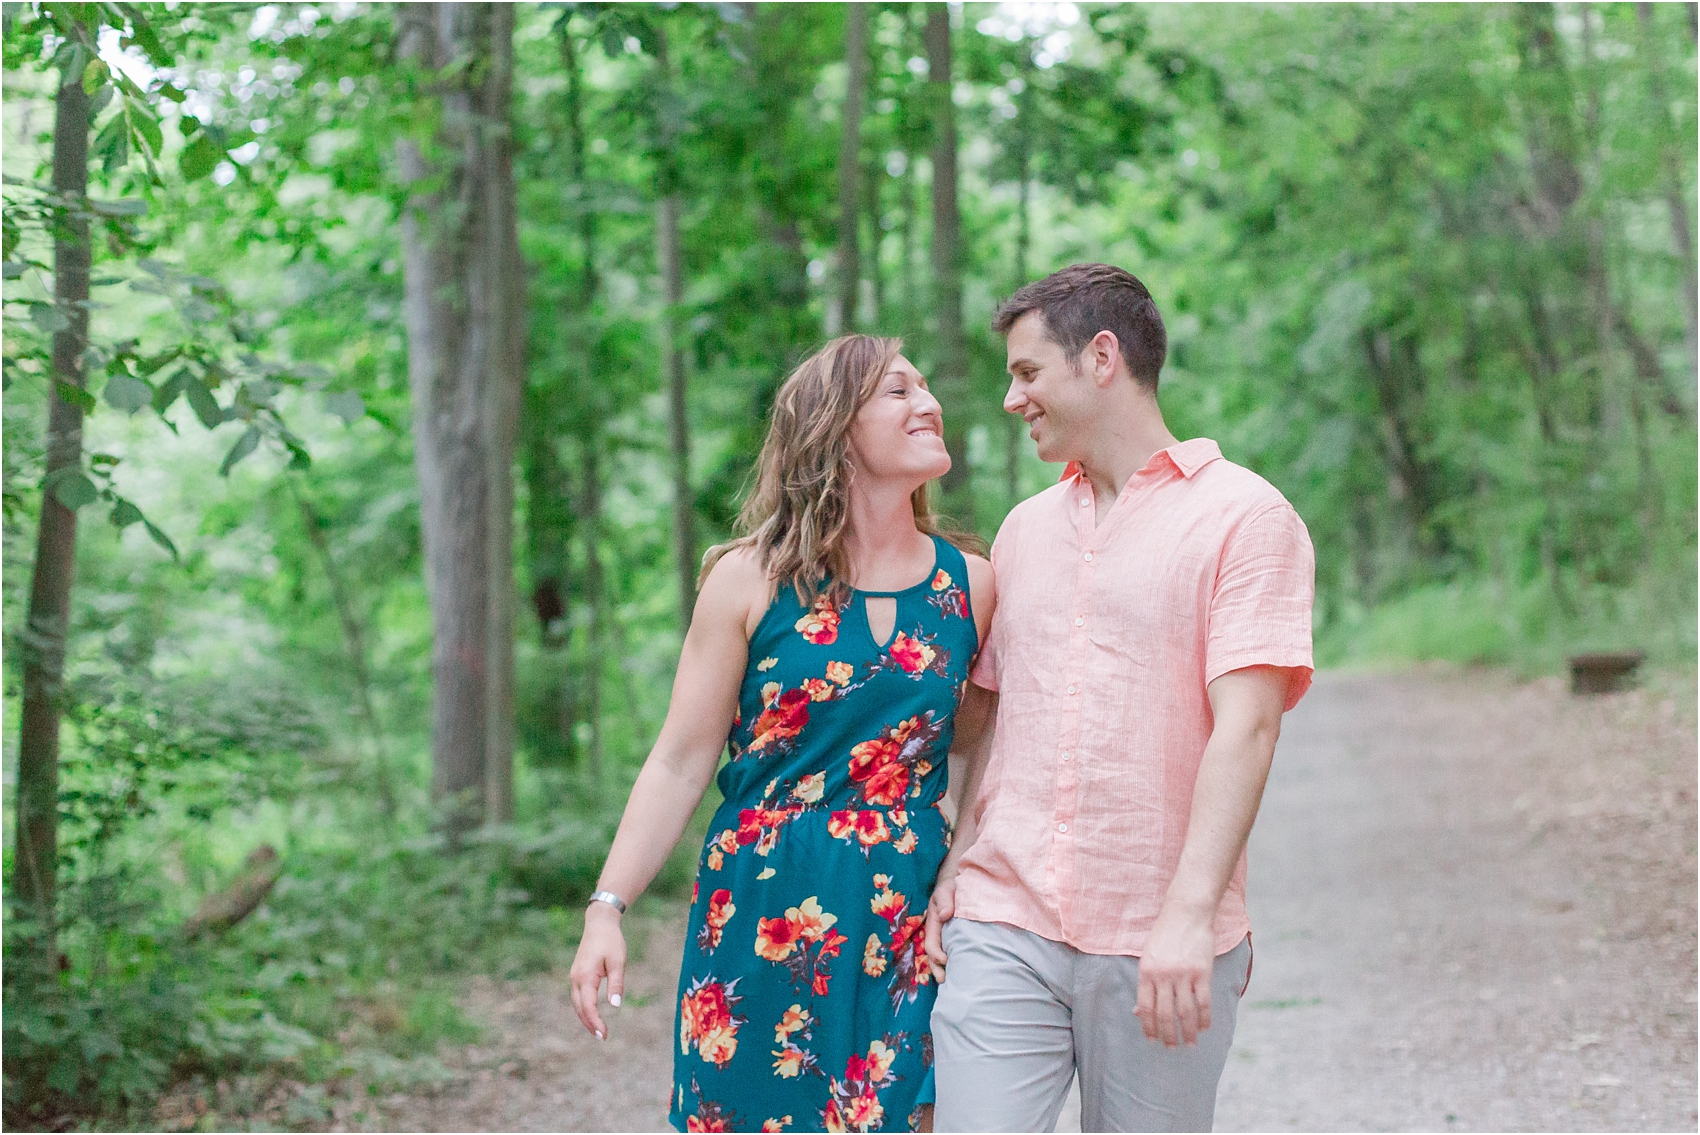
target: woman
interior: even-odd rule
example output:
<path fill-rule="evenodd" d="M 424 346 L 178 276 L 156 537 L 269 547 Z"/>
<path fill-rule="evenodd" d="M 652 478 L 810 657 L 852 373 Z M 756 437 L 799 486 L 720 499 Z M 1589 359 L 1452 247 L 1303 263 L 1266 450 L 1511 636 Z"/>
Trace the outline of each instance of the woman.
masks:
<path fill-rule="evenodd" d="M 587 917 L 572 974 L 573 1004 L 588 1030 L 605 1039 L 598 994 L 606 976 L 610 1004 L 619 1005 L 626 954 L 620 912 L 648 885 L 684 831 L 725 749 L 731 758 L 717 781 L 724 797 L 701 853 L 680 982 L 671 1123 L 679 1130 L 889 1130 L 917 1122 L 930 1093 L 932 980 L 922 942 L 923 913 L 949 839 L 941 810 L 955 707 L 994 604 L 990 563 L 943 540 L 928 503 L 926 483 L 949 470 L 940 407 L 896 340 L 854 335 L 834 340 L 798 367 L 777 394 L 755 489 L 740 518 L 745 536 L 710 553 L 664 726 L 632 792 Z"/>

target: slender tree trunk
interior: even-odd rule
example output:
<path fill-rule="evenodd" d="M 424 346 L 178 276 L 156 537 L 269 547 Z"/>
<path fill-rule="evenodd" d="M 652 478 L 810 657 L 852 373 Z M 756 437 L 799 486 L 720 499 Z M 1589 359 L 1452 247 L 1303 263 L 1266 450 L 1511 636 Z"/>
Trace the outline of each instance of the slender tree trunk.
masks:
<path fill-rule="evenodd" d="M 433 793 L 451 830 L 510 818 L 513 703 L 512 459 L 523 374 L 525 319 L 509 129 L 513 10 L 504 4 L 447 3 L 400 5 L 398 54 L 439 76 L 435 88 L 443 110 L 434 149 L 446 157 L 436 166 L 411 138 L 398 143 L 398 164 L 405 184 L 435 183 L 410 197 L 402 216 L 410 378 L 428 588 L 433 612 Z"/>
<path fill-rule="evenodd" d="M 600 554 L 602 499 L 600 460 L 603 437 L 601 408 L 593 401 L 581 397 L 580 404 L 591 408 L 577 416 L 581 469 L 577 516 L 584 550 L 582 600 L 588 612 L 585 659 L 582 671 L 584 715 L 590 727 L 588 766 L 593 783 L 599 786 L 603 777 L 602 672 L 606 652 L 603 645 L 605 609 L 603 572 Z M 578 376 L 582 383 L 580 394 L 587 394 L 595 380 L 597 337 L 590 331 L 598 282 L 597 215 L 586 205 L 583 191 L 588 179 L 583 113 L 582 70 L 571 31 L 562 26 L 562 60 L 568 76 L 569 154 L 573 178 L 580 188 L 579 231 L 582 260 L 579 306 L 585 332 Z"/>
<path fill-rule="evenodd" d="M 1018 98 L 1016 126 L 1018 177 L 1018 204 L 1014 283 L 1012 291 L 1028 283 L 1031 230 L 1031 170 L 1033 91 L 1031 76 L 1023 71 L 1024 86 Z M 1006 413 L 1005 490 L 1009 507 L 1013 507 L 1020 499 L 1020 454 L 1026 425 L 1020 417 Z"/>
<path fill-rule="evenodd" d="M 1683 187 L 1681 158 L 1665 92 L 1662 70 L 1663 60 L 1653 22 L 1653 5 L 1643 0 L 1638 0 L 1636 7 L 1658 123 L 1665 192 L 1675 252 L 1683 268 L 1684 322 L 1685 344 L 1689 362 L 1687 381 L 1692 383 L 1700 369 L 1700 296 L 1697 292 L 1697 270 L 1694 232 Z M 1689 4 L 1691 21 L 1694 6 Z"/>
<path fill-rule="evenodd" d="M 869 285 L 869 325 L 879 333 L 886 334 L 884 276 L 881 259 L 884 239 L 881 192 L 884 170 L 877 157 L 869 160 L 864 167 L 863 203 L 867 219 L 870 246 L 868 251 L 865 270 Z"/>
<path fill-rule="evenodd" d="M 839 203 L 837 263 L 838 269 L 838 326 L 828 332 L 849 333 L 857 328 L 860 257 L 858 235 L 860 220 L 858 198 L 860 175 L 860 130 L 864 87 L 866 82 L 868 13 L 865 5 L 852 3 L 845 6 L 845 47 L 848 70 L 847 89 L 843 106 L 841 140 L 838 165 Z"/>
<path fill-rule="evenodd" d="M 24 661 L 22 718 L 17 776 L 15 846 L 10 895 L 25 918 L 35 920 L 36 932 L 18 938 L 19 956 L 7 962 L 45 977 L 56 970 L 56 904 L 58 760 L 62 684 L 75 553 L 76 513 L 62 504 L 50 489 L 43 492 L 23 651 Z M 89 101 L 78 76 L 66 74 L 57 93 L 52 166 L 53 191 L 68 205 L 54 248 L 54 300 L 67 325 L 54 333 L 51 358 L 53 382 L 82 390 L 86 383 L 84 360 L 89 331 L 90 227 L 86 208 Z M 45 484 L 52 486 L 59 475 L 77 476 L 81 468 L 83 413 L 78 403 L 60 398 L 57 385 L 50 392 Z"/>
<path fill-rule="evenodd" d="M 384 734 L 377 714 L 364 639 L 364 628 L 356 612 L 343 576 L 333 557 L 316 509 L 297 487 L 294 479 L 288 479 L 287 484 L 300 512 L 306 533 L 324 571 L 341 627 L 355 685 L 356 706 L 373 744 L 376 761 L 376 776 L 380 807 L 386 820 L 394 820 L 397 808 L 393 781 Z"/>
<path fill-rule="evenodd" d="M 584 589 L 588 615 L 584 690 L 586 719 L 590 726 L 589 771 L 594 784 L 601 785 L 604 767 L 601 704 L 602 698 L 601 669 L 605 661 L 604 632 L 605 607 L 603 570 L 599 546 L 602 492 L 597 437 L 593 432 L 581 442 L 581 524 L 585 548 Z"/>
<path fill-rule="evenodd" d="M 973 527 L 973 509 L 964 417 L 967 404 L 967 361 L 962 319 L 962 272 L 957 185 L 957 138 L 952 86 L 952 50 L 949 6 L 931 3 L 927 8 L 924 36 L 929 67 L 927 84 L 932 132 L 932 240 L 933 304 L 937 333 L 935 381 L 947 405 L 958 408 L 945 419 L 945 442 L 953 467 L 941 480 L 948 510 L 966 527 Z"/>
<path fill-rule="evenodd" d="M 679 320 L 683 296 L 683 269 L 679 225 L 682 201 L 678 185 L 677 159 L 670 126 L 657 131 L 666 134 L 658 172 L 659 192 L 656 229 L 658 261 L 662 277 L 665 307 L 661 323 L 663 368 L 667 384 L 673 496 L 673 532 L 680 627 L 688 629 L 694 607 L 697 569 L 694 502 L 690 481 L 690 440 L 688 418 L 688 395 L 684 339 Z M 664 30 L 656 29 L 656 51 L 660 97 L 670 101 L 673 81 Z"/>

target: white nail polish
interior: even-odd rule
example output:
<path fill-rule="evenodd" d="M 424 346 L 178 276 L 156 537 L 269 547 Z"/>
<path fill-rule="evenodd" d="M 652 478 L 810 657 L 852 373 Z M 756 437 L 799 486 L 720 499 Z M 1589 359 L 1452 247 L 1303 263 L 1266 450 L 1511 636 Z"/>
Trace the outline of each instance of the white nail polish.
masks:
<path fill-rule="evenodd" d="M 620 1007 L 622 1003 L 620 993 L 611 993 L 609 997 L 610 1004 L 615 1007 Z"/>

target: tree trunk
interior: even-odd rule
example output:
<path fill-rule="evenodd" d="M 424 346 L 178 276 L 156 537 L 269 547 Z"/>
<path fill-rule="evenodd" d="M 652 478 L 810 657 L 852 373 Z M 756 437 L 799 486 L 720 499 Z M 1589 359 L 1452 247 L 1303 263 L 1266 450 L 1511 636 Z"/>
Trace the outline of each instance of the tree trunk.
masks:
<path fill-rule="evenodd" d="M 1689 362 L 1687 382 L 1692 383 L 1700 369 L 1700 296 L 1697 292 L 1697 270 L 1694 234 L 1682 181 L 1681 158 L 1666 96 L 1662 73 L 1663 60 L 1653 23 L 1653 6 L 1645 0 L 1638 0 L 1636 8 L 1656 112 L 1666 195 L 1674 249 L 1683 269 L 1684 321 L 1685 344 Z M 1694 6 L 1689 4 L 1691 20 Z"/>
<path fill-rule="evenodd" d="M 1023 71 L 1024 86 L 1018 98 L 1016 125 L 1016 153 L 1018 169 L 1018 206 L 1014 280 L 1012 292 L 1028 283 L 1031 228 L 1031 171 L 1033 94 L 1032 77 Z M 1024 421 L 1015 414 L 1005 414 L 1006 428 L 1006 444 L 1005 487 L 1008 506 L 1012 508 L 1020 499 L 1019 467 L 1021 447 L 1026 430 Z"/>
<path fill-rule="evenodd" d="M 690 482 L 690 467 L 687 382 L 683 337 L 679 319 L 683 295 L 683 274 L 679 222 L 682 205 L 671 128 L 657 130 L 667 138 L 659 156 L 657 222 L 657 249 L 663 284 L 665 306 L 661 323 L 663 368 L 667 384 L 673 496 L 673 530 L 680 627 L 688 630 L 695 602 L 697 566 L 694 503 Z M 673 81 L 664 30 L 656 28 L 658 82 L 662 98 L 669 98 Z"/>
<path fill-rule="evenodd" d="M 577 376 L 584 384 L 578 404 L 590 410 L 579 414 L 577 420 L 581 467 L 577 522 L 583 545 L 582 601 L 587 611 L 585 660 L 582 671 L 584 718 L 590 726 L 588 765 L 593 784 L 601 785 L 603 772 L 602 694 L 604 583 L 599 544 L 601 532 L 601 480 L 599 467 L 603 435 L 601 407 L 584 396 L 595 381 L 597 338 L 589 332 L 598 282 L 597 216 L 585 203 L 584 189 L 588 180 L 583 112 L 582 72 L 571 30 L 562 25 L 562 57 L 568 80 L 569 157 L 572 175 L 580 191 L 579 230 L 582 260 L 582 279 L 578 304 L 584 330 L 581 366 Z"/>
<path fill-rule="evenodd" d="M 884 245 L 884 236 L 881 193 L 885 171 L 877 156 L 864 164 L 863 206 L 867 217 L 870 246 L 867 255 L 865 271 L 869 286 L 869 298 L 868 325 L 881 334 L 889 334 L 885 321 L 885 290 L 881 256 Z"/>
<path fill-rule="evenodd" d="M 22 720 L 17 774 L 15 852 L 10 892 L 20 914 L 35 923 L 35 933 L 18 936 L 17 948 L 22 955 L 7 962 L 44 977 L 56 969 L 56 905 L 58 758 L 62 684 L 75 553 L 76 513 L 59 502 L 51 488 L 60 476 L 80 476 L 83 414 L 79 404 L 60 397 L 57 383 L 83 390 L 86 380 L 84 361 L 89 325 L 90 228 L 86 206 L 89 100 L 77 75 L 64 74 L 57 94 L 52 167 L 52 188 L 67 207 L 54 249 L 55 307 L 68 324 L 54 333 L 51 358 L 54 388 L 50 393 L 45 477 L 25 635 Z"/>
<path fill-rule="evenodd" d="M 445 156 L 437 166 L 411 138 L 397 144 L 403 183 L 434 185 L 411 196 L 402 215 L 410 379 L 428 590 L 433 612 L 433 796 L 454 832 L 485 819 L 498 823 L 510 818 L 513 696 L 512 459 L 523 373 L 525 322 L 508 120 L 511 91 L 513 10 L 506 5 L 448 3 L 400 5 L 398 55 L 440 75 L 434 88 L 443 110 L 433 149 Z"/>
<path fill-rule="evenodd" d="M 829 333 L 849 333 L 856 329 L 860 282 L 859 278 L 860 260 L 858 233 L 860 222 L 858 195 L 861 175 L 860 156 L 860 126 L 867 65 L 867 8 L 861 4 L 847 4 L 845 8 L 845 49 L 848 68 L 847 89 L 843 106 L 841 139 L 838 167 L 839 188 L 837 328 L 829 328 Z"/>
<path fill-rule="evenodd" d="M 356 706 L 374 746 L 377 786 L 381 811 L 386 820 L 393 820 L 397 810 L 393 779 L 389 763 L 385 735 L 378 718 L 373 697 L 363 628 L 342 575 L 332 555 L 316 509 L 290 478 L 287 483 L 300 511 L 305 531 L 324 571 L 341 627 L 355 685 Z"/>
<path fill-rule="evenodd" d="M 927 83 L 932 131 L 932 237 L 933 303 L 937 342 L 934 380 L 944 403 L 956 409 L 945 420 L 945 442 L 953 463 L 951 469 L 941 481 L 947 509 L 964 526 L 973 528 L 973 512 L 970 473 L 966 450 L 967 362 L 962 320 L 962 273 L 957 185 L 957 141 L 952 85 L 952 51 L 949 6 L 941 4 L 928 4 L 924 37 L 929 70 Z"/>

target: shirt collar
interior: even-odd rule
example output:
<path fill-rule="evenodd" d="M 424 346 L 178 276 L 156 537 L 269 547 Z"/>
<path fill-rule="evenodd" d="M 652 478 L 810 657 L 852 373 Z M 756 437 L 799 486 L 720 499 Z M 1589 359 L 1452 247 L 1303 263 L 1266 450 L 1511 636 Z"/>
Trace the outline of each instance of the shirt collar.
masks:
<path fill-rule="evenodd" d="M 1205 466 L 1222 457 L 1218 444 L 1210 438 L 1195 438 L 1164 449 L 1155 454 L 1145 468 L 1151 468 L 1151 464 L 1159 458 L 1166 458 L 1184 478 L 1190 479 Z M 1083 469 L 1078 462 L 1069 462 L 1059 480 L 1085 483 L 1086 479 Z"/>

